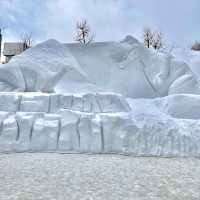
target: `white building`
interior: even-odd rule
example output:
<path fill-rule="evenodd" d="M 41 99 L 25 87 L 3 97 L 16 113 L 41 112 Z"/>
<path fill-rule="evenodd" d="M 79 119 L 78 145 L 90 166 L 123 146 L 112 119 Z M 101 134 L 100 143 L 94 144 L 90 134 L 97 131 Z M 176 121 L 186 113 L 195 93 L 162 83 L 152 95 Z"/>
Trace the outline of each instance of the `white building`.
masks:
<path fill-rule="evenodd" d="M 4 42 L 3 56 L 5 57 L 5 61 L 6 63 L 10 61 L 12 57 L 17 55 L 21 53 L 27 49 L 28 48 L 26 44 L 26 43 L 19 42 L 15 43 L 11 42 L 6 42 L 5 44 Z"/>

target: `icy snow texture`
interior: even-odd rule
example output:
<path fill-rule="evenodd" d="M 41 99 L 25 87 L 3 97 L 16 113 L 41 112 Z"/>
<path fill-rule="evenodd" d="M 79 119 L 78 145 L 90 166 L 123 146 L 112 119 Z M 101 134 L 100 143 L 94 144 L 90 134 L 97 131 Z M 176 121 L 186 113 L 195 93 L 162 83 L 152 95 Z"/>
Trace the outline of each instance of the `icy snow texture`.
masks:
<path fill-rule="evenodd" d="M 90 45 L 70 44 L 64 45 L 54 40 L 50 40 L 40 44 L 26 51 L 22 54 L 16 57 L 9 63 L 0 67 L 0 91 L 10 91 L 33 92 L 37 91 L 62 93 L 60 92 L 91 92 L 106 91 L 119 93 L 126 97 L 135 98 L 158 97 L 165 96 L 169 94 L 184 93 L 199 93 L 199 82 L 187 64 L 172 57 L 164 54 L 158 54 L 146 48 L 135 39 L 128 35 L 122 42 L 110 42 L 94 43 Z"/>
<path fill-rule="evenodd" d="M 26 151 L 55 152 L 105 153 L 114 153 L 134 155 L 157 156 L 200 156 L 200 137 L 199 133 L 200 125 L 200 120 L 194 120 L 192 117 L 198 118 L 200 115 L 198 101 L 200 97 L 195 95 L 176 95 L 152 100 L 138 99 L 129 99 L 128 102 L 120 95 L 104 93 L 94 94 L 83 94 L 78 96 L 67 94 L 51 94 L 33 93 L 21 94 L 1 93 L 0 99 L 8 99 L 1 108 L 0 117 L 1 124 L 0 139 L 0 152 L 22 152 Z M 183 111 L 181 105 L 191 106 Z M 179 100 L 180 105 L 176 105 Z M 12 109 L 6 110 L 11 107 Z"/>

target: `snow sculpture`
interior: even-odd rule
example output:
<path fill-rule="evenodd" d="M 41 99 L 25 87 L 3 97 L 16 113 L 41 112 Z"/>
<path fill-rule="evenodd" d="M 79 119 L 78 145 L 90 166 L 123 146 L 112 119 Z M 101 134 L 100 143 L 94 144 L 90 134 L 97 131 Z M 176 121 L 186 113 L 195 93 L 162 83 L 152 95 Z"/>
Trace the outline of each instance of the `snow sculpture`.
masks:
<path fill-rule="evenodd" d="M 78 96 L 62 94 L 45 94 L 39 93 L 33 94 L 23 93 L 14 95 L 9 93 L 1 94 L 1 100 L 4 99 L 6 103 L 0 107 L 0 120 L 1 124 L 0 135 L 0 152 L 49 152 L 110 153 L 116 153 L 132 155 L 159 156 L 200 156 L 200 138 L 199 133 L 200 123 L 193 120 L 172 119 L 169 115 L 180 117 L 191 117 L 192 108 L 197 109 L 199 100 L 194 96 L 187 97 L 175 96 L 163 100 L 159 99 L 153 100 L 151 104 L 151 115 L 156 115 L 150 117 L 146 112 L 142 118 L 141 113 L 135 110 L 133 106 L 142 106 L 145 110 L 148 106 L 146 102 L 142 102 L 138 105 L 138 100 L 130 100 L 128 104 L 120 95 L 112 94 L 87 94 Z M 185 113 L 178 108 L 172 110 L 173 106 L 176 105 L 177 99 L 183 99 L 183 104 L 189 102 L 197 102 L 191 108 L 189 112 L 185 110 Z M 163 114 L 156 114 L 155 109 L 161 110 Z M 195 117 L 200 116 L 200 112 L 196 111 Z"/>
<path fill-rule="evenodd" d="M 185 93 L 199 93 L 199 83 L 196 77 L 185 63 L 177 61 L 173 58 L 160 54 L 156 54 L 150 50 L 145 48 L 136 40 L 129 35 L 126 39 L 119 43 L 115 42 L 94 43 L 88 46 L 83 46 L 79 44 L 68 44 L 64 45 L 54 40 L 50 40 L 28 50 L 22 54 L 16 57 L 9 63 L 0 67 L 0 91 L 40 92 L 54 92 L 58 93 L 69 92 L 95 92 L 99 91 L 104 92 L 106 91 L 119 93 L 126 97 L 137 98 L 146 98 L 161 96 L 167 96 L 168 94 Z"/>
<path fill-rule="evenodd" d="M 96 43 L 86 46 L 78 44 L 62 44 L 54 40 L 50 40 L 28 50 L 12 59 L 10 63 L 0 66 L 0 152 L 33 152 L 38 151 L 43 152 L 116 153 L 134 155 L 157 156 L 200 156 L 200 137 L 199 133 L 200 123 L 195 119 L 200 119 L 199 98 L 199 84 L 198 79 L 184 62 L 178 61 L 173 57 L 165 54 L 159 54 L 145 48 L 134 38 L 127 36 L 122 42 L 108 42 Z M 189 109 L 182 109 L 186 104 Z"/>

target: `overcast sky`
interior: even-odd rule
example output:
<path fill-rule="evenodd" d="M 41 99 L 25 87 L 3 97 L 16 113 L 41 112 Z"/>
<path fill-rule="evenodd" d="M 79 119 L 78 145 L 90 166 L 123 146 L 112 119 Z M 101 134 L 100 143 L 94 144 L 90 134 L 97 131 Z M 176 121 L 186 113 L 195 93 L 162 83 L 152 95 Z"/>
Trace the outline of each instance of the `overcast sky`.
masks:
<path fill-rule="evenodd" d="M 22 32 L 32 32 L 35 40 L 40 41 L 46 40 L 50 38 L 54 38 L 64 42 L 72 42 L 77 20 L 87 19 L 95 35 L 95 41 L 119 40 L 123 39 L 128 33 L 140 39 L 143 27 L 151 27 L 156 30 L 160 30 L 164 33 L 166 42 L 173 44 L 174 43 L 178 46 L 188 46 L 196 40 L 200 40 L 200 0 L 0 0 L 0 25 L 3 29 L 4 39 L 11 41 L 18 40 Z"/>

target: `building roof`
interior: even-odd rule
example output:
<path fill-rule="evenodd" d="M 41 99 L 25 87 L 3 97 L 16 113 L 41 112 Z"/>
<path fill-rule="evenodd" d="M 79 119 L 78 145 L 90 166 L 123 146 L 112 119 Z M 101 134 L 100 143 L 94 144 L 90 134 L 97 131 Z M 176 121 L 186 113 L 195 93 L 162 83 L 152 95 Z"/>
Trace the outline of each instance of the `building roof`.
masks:
<path fill-rule="evenodd" d="M 6 42 L 8 43 L 4 43 L 4 47 L 3 54 L 5 56 L 14 56 L 21 53 L 26 49 L 25 46 L 26 46 L 25 43 L 20 42 L 16 43 Z"/>

